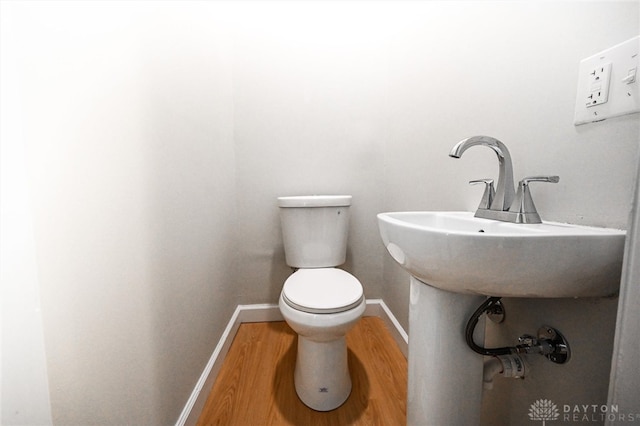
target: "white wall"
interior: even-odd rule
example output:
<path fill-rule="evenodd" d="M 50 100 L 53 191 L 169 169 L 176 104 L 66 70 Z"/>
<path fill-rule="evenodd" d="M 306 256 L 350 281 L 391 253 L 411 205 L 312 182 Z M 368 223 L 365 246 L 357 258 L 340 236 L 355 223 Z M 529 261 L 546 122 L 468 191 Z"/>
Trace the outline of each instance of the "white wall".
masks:
<path fill-rule="evenodd" d="M 383 248 L 379 240 L 375 215 L 382 207 L 383 169 L 383 146 L 386 135 L 387 107 L 386 51 L 387 36 L 380 24 L 385 17 L 369 2 L 256 2 L 241 11 L 241 18 L 235 27 L 234 62 L 234 123 L 237 158 L 238 218 L 243 225 L 238 235 L 240 250 L 243 254 L 243 267 L 238 270 L 238 282 L 244 303 L 276 302 L 284 281 L 291 271 L 285 264 L 276 200 L 277 196 L 315 194 L 352 194 L 353 199 L 348 260 L 344 268 L 355 274 L 363 282 L 366 297 L 379 297 L 381 293 Z"/>
<path fill-rule="evenodd" d="M 53 422 L 57 424 L 171 424 L 177 419 L 237 302 L 233 288 L 235 208 L 235 178 L 232 116 L 232 86 L 227 31 L 216 17 L 218 5 L 205 3 L 91 2 L 84 3 L 14 2 L 2 7 L 14 25 L 7 35 L 19 55 L 20 78 L 8 83 L 19 87 L 24 140 L 27 149 Z"/>
<path fill-rule="evenodd" d="M 29 189 L 26 148 L 22 135 L 22 117 L 20 111 L 20 90 L 14 83 L 20 74 L 15 59 L 19 52 L 7 36 L 14 23 L 9 20 L 3 2 L 0 6 L 0 53 L 0 91 L 3 95 L 0 99 L 0 187 L 0 346 L 0 425 L 32 425 L 51 424 L 52 420 L 40 299 L 33 217 L 30 206 L 31 196 Z"/>

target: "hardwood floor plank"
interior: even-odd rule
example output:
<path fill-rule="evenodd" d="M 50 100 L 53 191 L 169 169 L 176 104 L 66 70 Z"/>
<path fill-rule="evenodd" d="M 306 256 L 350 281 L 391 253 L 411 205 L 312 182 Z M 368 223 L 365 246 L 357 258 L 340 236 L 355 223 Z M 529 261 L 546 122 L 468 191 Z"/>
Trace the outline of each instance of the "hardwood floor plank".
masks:
<path fill-rule="evenodd" d="M 405 425 L 406 419 L 407 362 L 381 319 L 374 317 L 365 317 L 347 334 L 348 360 L 353 385 L 351 394 L 343 405 L 329 412 L 319 412 L 306 407 L 297 397 L 294 386 L 293 377 L 297 347 L 297 336 L 285 322 L 249 323 L 240 326 L 198 421 L 198 425 L 253 426 L 271 425 L 294 426 L 306 425 L 321 426 L 352 425 Z"/>

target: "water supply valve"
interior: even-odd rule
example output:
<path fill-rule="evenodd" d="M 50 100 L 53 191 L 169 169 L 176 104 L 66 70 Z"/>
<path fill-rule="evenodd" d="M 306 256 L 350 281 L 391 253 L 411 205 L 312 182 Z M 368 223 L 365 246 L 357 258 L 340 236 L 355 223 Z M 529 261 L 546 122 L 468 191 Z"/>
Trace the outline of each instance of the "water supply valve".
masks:
<path fill-rule="evenodd" d="M 537 338 L 531 335 L 525 334 L 517 338 L 520 344 L 515 347 L 516 353 L 523 354 L 540 354 L 545 356 L 551 361 L 555 363 L 562 364 L 566 363 L 570 358 L 570 349 L 568 343 L 562 334 L 556 328 L 545 325 L 538 329 Z"/>

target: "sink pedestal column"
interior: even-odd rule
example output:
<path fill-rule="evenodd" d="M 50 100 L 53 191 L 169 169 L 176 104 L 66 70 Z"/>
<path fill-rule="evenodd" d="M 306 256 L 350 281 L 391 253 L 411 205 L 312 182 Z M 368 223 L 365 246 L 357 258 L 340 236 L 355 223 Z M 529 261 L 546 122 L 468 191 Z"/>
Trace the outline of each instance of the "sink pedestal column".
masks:
<path fill-rule="evenodd" d="M 411 426 L 444 425 L 478 425 L 480 421 L 482 390 L 483 358 L 468 347 L 465 340 L 465 326 L 471 315 L 486 298 L 482 296 L 452 293 L 429 286 L 412 277 L 411 278 L 409 324 L 410 325 L 408 367 L 409 375 L 408 386 L 407 424 Z M 482 342 L 484 338 L 484 316 L 476 327 L 475 342 Z"/>

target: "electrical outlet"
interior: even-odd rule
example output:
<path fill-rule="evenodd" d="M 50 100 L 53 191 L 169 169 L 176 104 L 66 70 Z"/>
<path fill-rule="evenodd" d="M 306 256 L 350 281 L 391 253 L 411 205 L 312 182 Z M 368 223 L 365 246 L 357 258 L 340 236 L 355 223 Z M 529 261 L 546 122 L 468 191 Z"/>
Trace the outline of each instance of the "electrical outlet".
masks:
<path fill-rule="evenodd" d="M 580 62 L 575 109 L 574 124 L 579 125 L 633 113 L 640 112 L 640 83 L 636 78 L 637 71 L 640 66 L 640 36 L 638 36 L 584 59 Z"/>
<path fill-rule="evenodd" d="M 610 79 L 612 63 L 610 62 L 591 69 L 590 68 L 588 80 L 589 90 L 585 105 L 587 107 L 592 107 L 601 104 L 606 103 L 608 99 Z"/>

